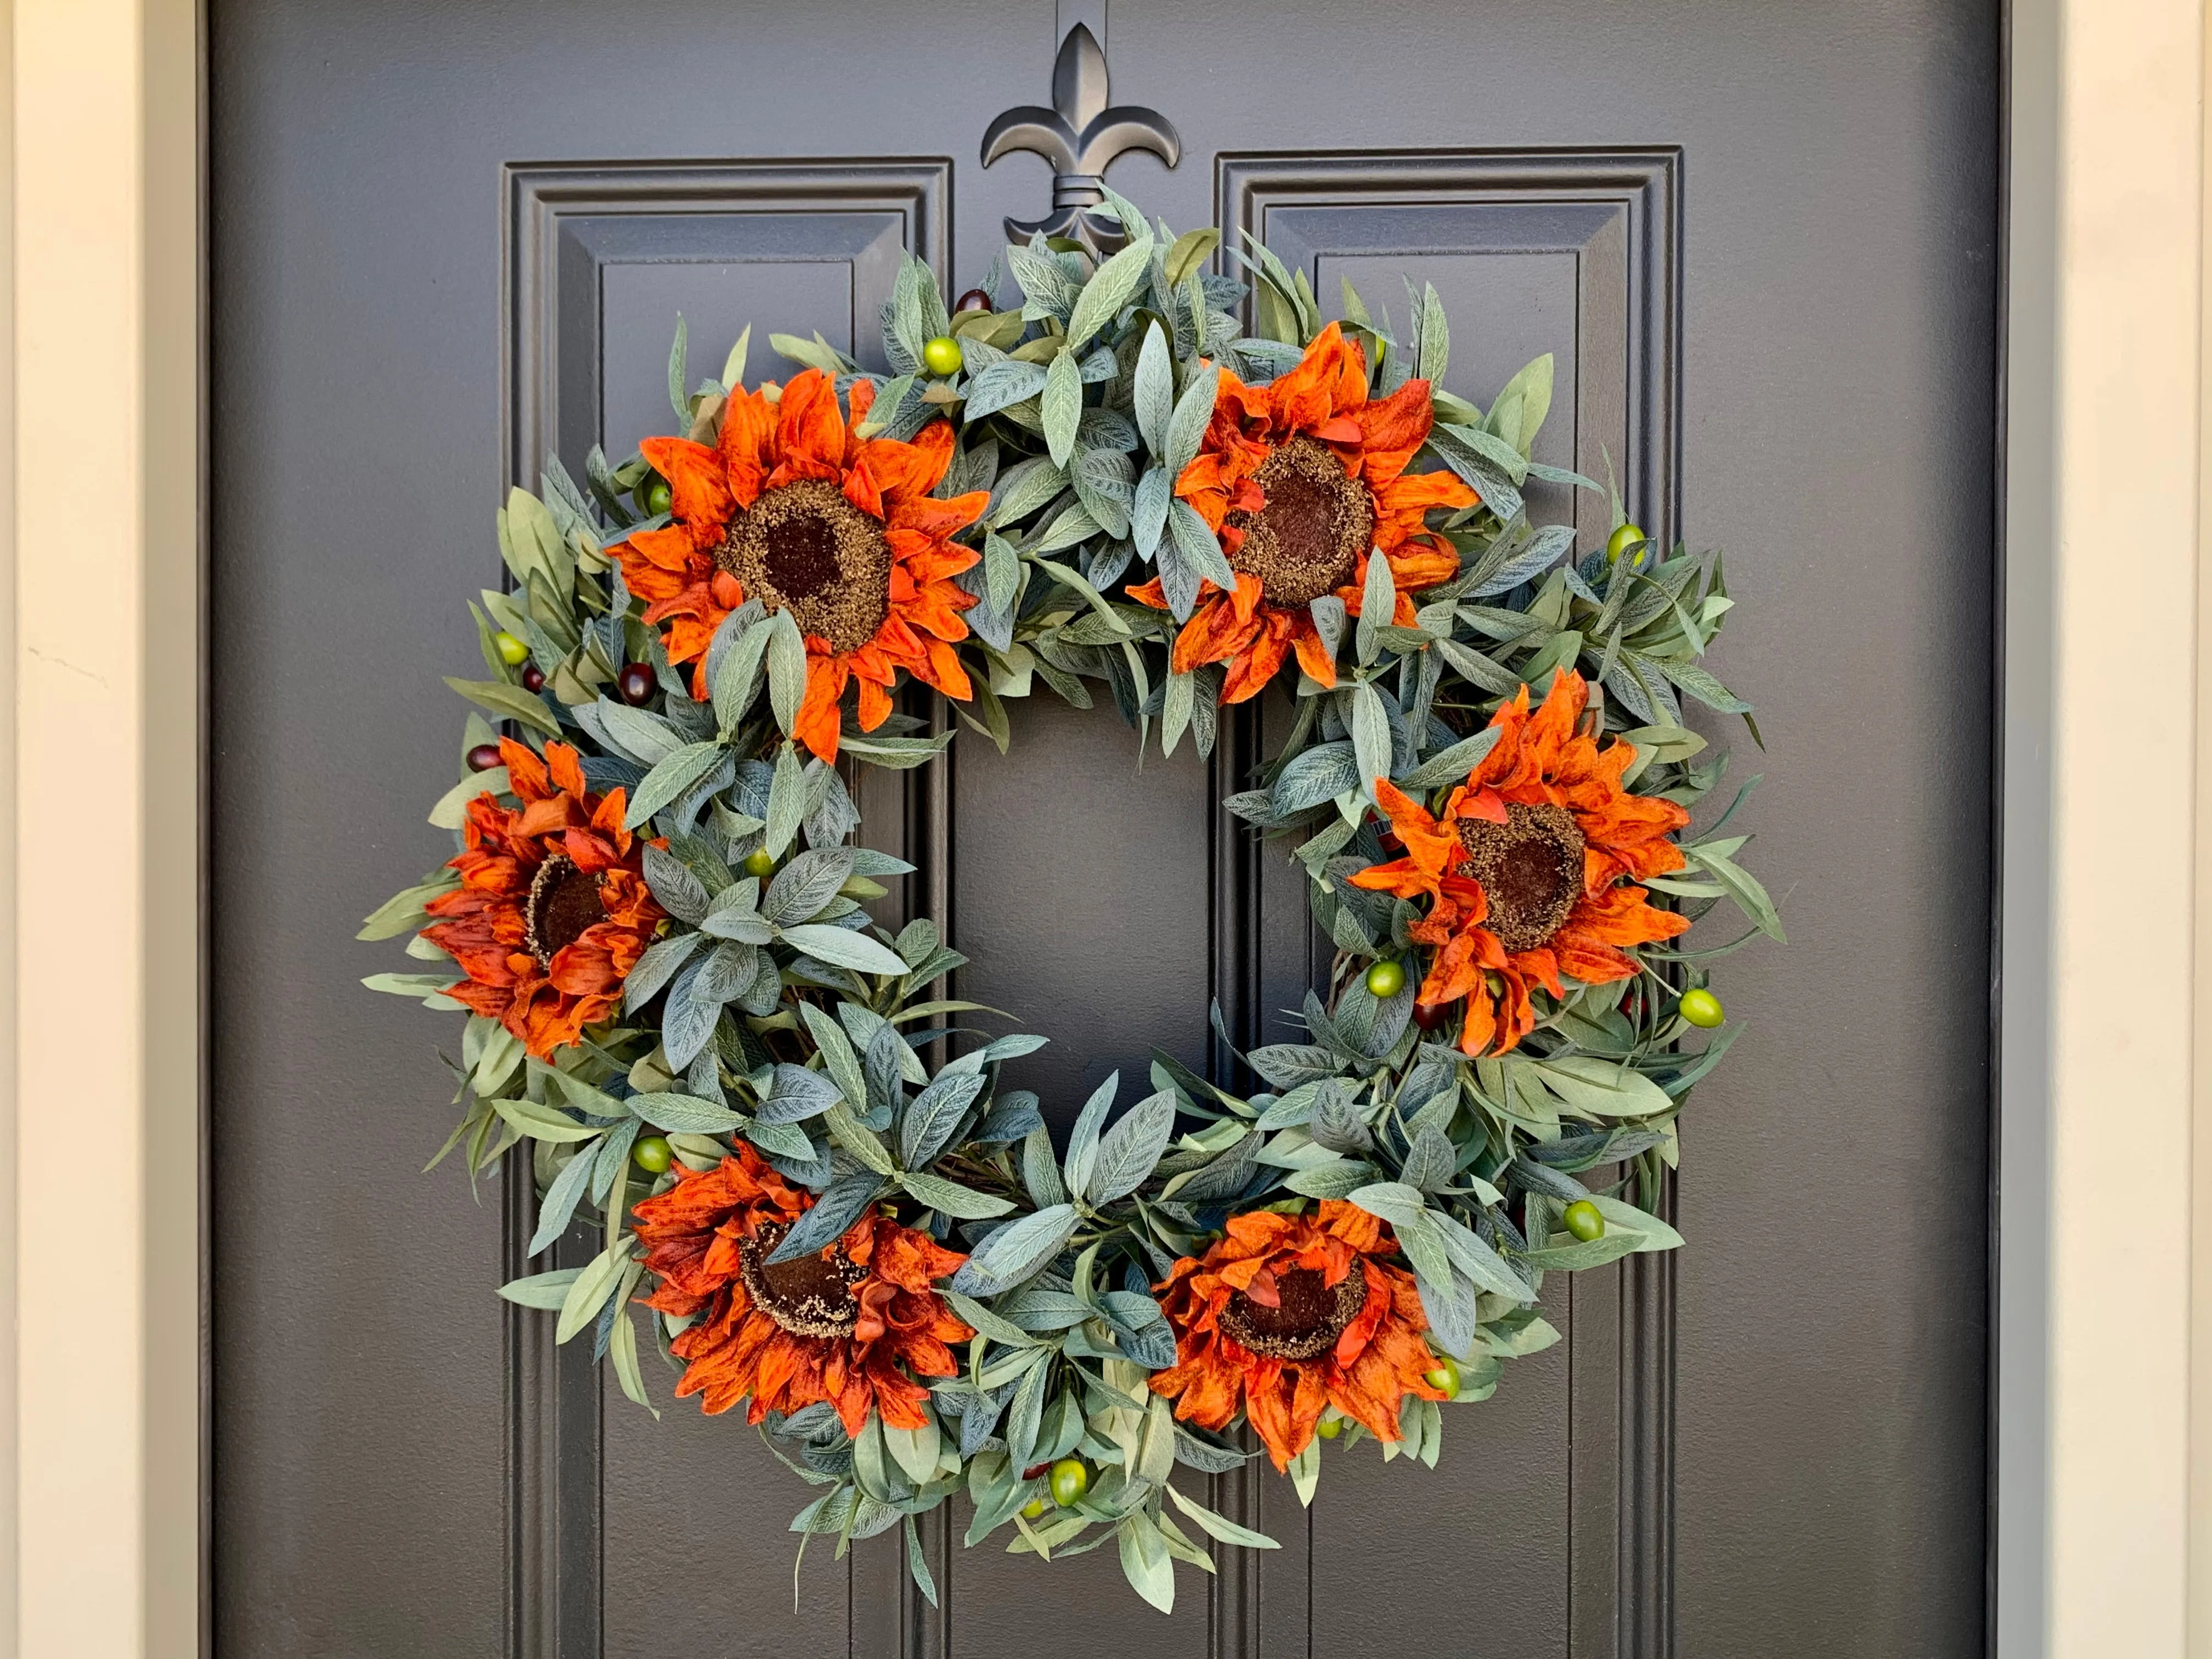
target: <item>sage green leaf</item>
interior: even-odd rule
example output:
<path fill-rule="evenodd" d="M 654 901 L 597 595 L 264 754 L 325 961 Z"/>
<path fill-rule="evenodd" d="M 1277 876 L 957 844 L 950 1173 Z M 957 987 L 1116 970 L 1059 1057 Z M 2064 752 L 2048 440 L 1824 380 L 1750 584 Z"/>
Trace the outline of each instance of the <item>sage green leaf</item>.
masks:
<path fill-rule="evenodd" d="M 684 315 L 678 313 L 674 337 L 667 368 L 669 396 L 674 413 L 679 422 L 688 422 L 690 413 L 686 404 L 685 388 L 688 380 L 687 356 L 688 329 Z"/>
<path fill-rule="evenodd" d="M 803 768 L 793 744 L 787 742 L 781 746 L 775 763 L 767 812 L 764 846 L 771 856 L 781 858 L 790 846 L 804 818 L 807 793 Z"/>
<path fill-rule="evenodd" d="M 1512 445 L 1524 459 L 1531 453 L 1536 437 L 1548 413 L 1553 392 L 1554 356 L 1547 352 L 1525 366 L 1506 384 L 1492 411 L 1495 421 L 1502 410 L 1518 410 L 1513 430 L 1505 431 L 1494 425 L 1489 429 Z"/>
<path fill-rule="evenodd" d="M 906 1429 L 886 1424 L 884 1429 L 884 1442 L 895 1462 L 917 1485 L 926 1484 L 936 1472 L 940 1433 L 934 1415 L 924 1407 L 925 1424 L 919 1429 Z"/>
<path fill-rule="evenodd" d="M 525 1099 L 500 1099 L 492 1103 L 495 1112 L 531 1139 L 555 1142 L 580 1142 L 592 1139 L 605 1133 L 602 1129 L 578 1123 L 552 1105 Z"/>
<path fill-rule="evenodd" d="M 1222 241 L 1222 232 L 1217 228 L 1209 227 L 1188 232 L 1175 240 L 1165 258 L 1164 273 L 1170 288 L 1180 288 L 1213 252 Z"/>
<path fill-rule="evenodd" d="M 726 360 L 721 374 L 721 384 L 733 393 L 742 387 L 748 357 L 750 326 L 749 322 L 743 329 Z"/>
<path fill-rule="evenodd" d="M 878 1176 L 893 1176 L 897 1166 L 885 1146 L 842 1099 L 833 1103 L 823 1115 L 823 1124 L 837 1145 Z"/>
<path fill-rule="evenodd" d="M 1034 555 L 1054 552 L 1078 544 L 1098 532 L 1100 526 L 1087 507 L 1078 502 L 1056 515 L 1031 544 L 1029 551 Z"/>
<path fill-rule="evenodd" d="M 1096 1209 L 1135 1191 L 1150 1176 L 1167 1146 L 1176 1119 L 1176 1097 L 1173 1091 L 1162 1091 L 1140 1102 L 1116 1121 L 1098 1143 L 1096 1157 L 1079 1195 Z"/>
<path fill-rule="evenodd" d="M 763 661 L 772 633 L 763 619 L 746 628 L 724 653 L 716 668 L 710 690 L 718 722 L 725 736 L 734 732 L 743 722 L 759 689 Z"/>
<path fill-rule="evenodd" d="M 1042 1209 L 1010 1223 L 991 1234 L 970 1255 L 951 1280 L 952 1288 L 969 1296 L 992 1296 L 1025 1278 L 1060 1253 L 1075 1230 L 1079 1218 L 1072 1205 L 1062 1203 Z"/>
<path fill-rule="evenodd" d="M 1077 298 L 1067 322 L 1067 350 L 1079 350 L 1118 315 L 1149 271 L 1153 245 L 1148 240 L 1132 241 L 1100 265 Z"/>
<path fill-rule="evenodd" d="M 560 724 L 541 699 L 506 681 L 474 682 L 447 676 L 444 683 L 460 695 L 500 718 L 516 720 L 549 736 L 559 735 Z"/>
<path fill-rule="evenodd" d="M 624 827 L 635 830 L 647 823 L 655 813 L 690 792 L 714 767 L 725 751 L 720 743 L 711 739 L 685 744 L 656 764 L 641 782 L 625 809 Z"/>
<path fill-rule="evenodd" d="M 703 1097 L 676 1092 L 653 1091 L 634 1094 L 623 1103 L 635 1115 L 656 1127 L 670 1133 L 710 1134 L 726 1133 L 743 1127 L 746 1121 L 742 1115 Z"/>
<path fill-rule="evenodd" d="M 1684 1242 L 1680 1234 L 1668 1223 L 1617 1198 L 1601 1194 L 1592 1194 L 1589 1201 L 1595 1205 L 1608 1223 L 1608 1231 L 1616 1226 L 1638 1234 L 1640 1240 L 1636 1248 L 1640 1251 L 1656 1251 L 1682 1247 Z"/>
<path fill-rule="evenodd" d="M 796 854 L 773 878 L 761 901 L 760 912 L 769 922 L 780 926 L 796 924 L 812 918 L 831 902 L 851 875 L 855 860 L 854 848 L 839 847 L 811 849 Z"/>
<path fill-rule="evenodd" d="M 1418 344 L 1419 374 L 1434 386 L 1439 386 L 1443 380 L 1449 356 L 1449 325 L 1445 310 L 1432 283 L 1425 285 L 1422 301 Z"/>
<path fill-rule="evenodd" d="M 1408 790 L 1429 790 L 1448 782 L 1462 781 L 1497 744 L 1501 729 L 1492 726 L 1454 744 L 1415 768 L 1399 781 Z"/>
<path fill-rule="evenodd" d="M 1398 1182 L 1375 1182 L 1353 1191 L 1348 1197 L 1354 1205 L 1398 1227 L 1414 1224 L 1413 1218 L 1424 1213 L 1425 1204 L 1421 1192 L 1412 1187 Z"/>
<path fill-rule="evenodd" d="M 566 1229 L 584 1192 L 596 1159 L 580 1149 L 554 1180 L 541 1200 L 537 1224 L 526 1250 L 526 1256 L 535 1256 L 558 1238 Z"/>
<path fill-rule="evenodd" d="M 616 744 L 649 769 L 666 759 L 684 746 L 684 741 L 667 723 L 641 710 L 603 696 L 592 708 Z"/>
<path fill-rule="evenodd" d="M 1176 404 L 1167 428 L 1164 449 L 1159 456 L 1170 477 L 1178 477 L 1196 456 L 1212 415 L 1219 373 L 1217 366 L 1209 366 L 1192 377 Z"/>
<path fill-rule="evenodd" d="M 935 1078 L 905 1109 L 900 1121 L 901 1161 L 909 1169 L 927 1166 L 943 1151 L 988 1080 L 980 1072 L 960 1074 L 946 1072 Z"/>
<path fill-rule="evenodd" d="M 875 975 L 904 975 L 909 965 L 883 944 L 857 931 L 822 924 L 810 924 L 781 930 L 781 937 L 788 944 L 824 963 Z"/>
<path fill-rule="evenodd" d="M 1189 724 L 1194 699 L 1194 676 L 1189 673 L 1171 673 L 1167 679 L 1162 713 L 1162 753 L 1172 756 L 1183 732 Z"/>
<path fill-rule="evenodd" d="M 1188 501 L 1179 499 L 1170 500 L 1167 511 L 1168 526 L 1177 550 L 1193 565 L 1200 576 L 1211 580 L 1225 592 L 1233 592 L 1237 580 L 1215 534 Z"/>
<path fill-rule="evenodd" d="M 786 333 L 770 333 L 769 339 L 770 347 L 787 359 L 816 369 L 834 379 L 851 372 L 851 365 L 817 331 L 810 340 Z"/>
<path fill-rule="evenodd" d="M 1158 550 L 1172 498 L 1172 483 L 1164 468 L 1156 465 L 1147 468 L 1136 484 L 1131 512 L 1131 536 L 1139 557 L 1153 558 Z"/>
<path fill-rule="evenodd" d="M 1363 681 L 1356 683 L 1351 691 L 1352 706 L 1349 724 L 1358 774 L 1358 785 L 1371 801 L 1375 797 L 1376 782 L 1390 775 L 1392 743 L 1389 720 L 1379 695 L 1371 684 Z"/>
<path fill-rule="evenodd" d="M 428 822 L 434 827 L 455 830 L 465 827 L 466 806 L 487 792 L 495 797 L 510 792 L 511 783 L 508 769 L 502 764 L 463 778 L 444 794 L 429 812 Z"/>
<path fill-rule="evenodd" d="M 1049 363 L 1042 395 L 1041 410 L 1048 453 L 1054 465 L 1065 470 L 1073 454 L 1082 409 L 1082 385 L 1078 361 L 1073 352 L 1064 352 Z"/>
<path fill-rule="evenodd" d="M 1187 1497 L 1170 1486 L 1163 1487 L 1168 1498 L 1205 1532 L 1219 1541 L 1248 1548 L 1273 1549 L 1281 1547 L 1276 1540 L 1230 1521 Z"/>
<path fill-rule="evenodd" d="M 939 1292 L 957 1316 L 982 1336 L 1012 1348 L 1031 1348 L 1042 1346 L 1033 1335 L 997 1314 L 988 1306 L 956 1291 L 943 1289 Z"/>
<path fill-rule="evenodd" d="M 1044 368 L 1036 364 L 1012 359 L 989 364 L 973 375 L 967 383 L 964 403 L 965 418 L 971 423 L 1038 395 L 1048 380 Z"/>
<path fill-rule="evenodd" d="M 1140 433 L 1150 452 L 1156 455 L 1164 452 L 1174 406 L 1172 355 L 1158 322 L 1149 323 L 1133 379 L 1133 413 Z"/>
<path fill-rule="evenodd" d="M 1370 555 L 1362 592 L 1362 609 L 1355 631 L 1355 648 L 1358 659 L 1364 666 L 1376 662 L 1380 648 L 1379 631 L 1392 623 L 1396 599 L 1395 583 L 1386 556 Z"/>
<path fill-rule="evenodd" d="M 1009 1213 L 1015 1206 L 1004 1198 L 982 1194 L 937 1176 L 921 1171 L 909 1171 L 897 1176 L 900 1184 L 910 1195 L 927 1207 L 959 1220 L 986 1219 Z"/>
<path fill-rule="evenodd" d="M 1018 464 L 1000 475 L 994 487 L 994 499 L 984 520 L 988 526 L 1000 527 L 1018 521 L 1054 499 L 1068 485 L 1065 471 L 1048 457 L 1037 456 Z"/>
<path fill-rule="evenodd" d="M 525 1307 L 550 1311 L 562 1308 L 582 1269 L 568 1267 L 519 1278 L 501 1286 L 497 1293 L 501 1297 Z"/>
<path fill-rule="evenodd" d="M 832 1182 L 814 1205 L 801 1216 L 769 1258 L 771 1266 L 823 1250 L 840 1238 L 884 1189 L 879 1176 L 872 1172 L 843 1176 Z"/>
<path fill-rule="evenodd" d="M 787 734 L 793 734 L 807 685 L 807 665 L 805 641 L 788 608 L 775 612 L 766 625 L 771 631 L 767 647 L 768 676 L 771 704 L 778 726 Z"/>
<path fill-rule="evenodd" d="M 986 534 L 984 549 L 987 604 L 993 611 L 1004 612 L 1009 611 L 1018 596 L 1020 580 L 1019 556 L 1012 544 L 994 532 Z"/>
<path fill-rule="evenodd" d="M 1163 1613 L 1173 1612 L 1175 1595 L 1173 1565 L 1157 1527 L 1141 1511 L 1124 1517 L 1116 1528 L 1121 1563 L 1127 1581 L 1146 1601 Z"/>
<path fill-rule="evenodd" d="M 1667 1111 L 1673 1103 L 1656 1082 L 1631 1068 L 1594 1055 L 1571 1055 L 1526 1062 L 1546 1085 L 1574 1111 L 1598 1116 L 1643 1115 Z"/>
<path fill-rule="evenodd" d="M 441 872 L 438 878 L 401 891 L 370 915 L 356 937 L 358 940 L 369 941 L 386 939 L 414 931 L 427 919 L 426 905 L 432 900 L 455 889 L 460 884 L 457 872 Z"/>
<path fill-rule="evenodd" d="M 1082 597 L 1116 634 L 1125 637 L 1133 637 L 1128 626 L 1104 598 L 1084 578 L 1068 565 L 1040 557 L 1032 557 L 1030 562 Z"/>
<path fill-rule="evenodd" d="M 1438 1211 L 1431 1215 L 1437 1236 L 1454 1269 L 1472 1281 L 1480 1290 L 1519 1303 L 1532 1302 L 1535 1291 L 1483 1237 L 1449 1214 Z"/>
<path fill-rule="evenodd" d="M 629 1241 L 625 1238 L 609 1247 L 580 1271 L 562 1304 L 556 1333 L 556 1343 L 564 1343 L 591 1323 L 621 1281 L 627 1264 Z"/>
<path fill-rule="evenodd" d="M 1728 858 L 1692 848 L 1685 849 L 1695 865 L 1702 868 L 1728 890 L 1731 898 L 1759 930 L 1779 942 L 1787 942 L 1776 909 L 1761 882 Z"/>
<path fill-rule="evenodd" d="M 845 1030 L 830 1012 L 812 1002 L 800 1002 L 800 1012 L 823 1059 L 825 1071 L 848 1103 L 862 1112 L 867 1109 L 869 1095 L 865 1073 L 860 1058 Z"/>

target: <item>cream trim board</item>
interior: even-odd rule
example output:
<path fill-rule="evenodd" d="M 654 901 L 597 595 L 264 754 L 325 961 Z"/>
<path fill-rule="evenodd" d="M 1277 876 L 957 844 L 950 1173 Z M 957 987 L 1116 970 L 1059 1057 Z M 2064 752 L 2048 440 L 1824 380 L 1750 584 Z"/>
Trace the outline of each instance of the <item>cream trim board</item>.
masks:
<path fill-rule="evenodd" d="M 12 12 L 14 477 L 37 483 L 13 493 L 14 575 L 14 945 L 15 1224 L 15 1635 L 22 1659 L 185 1655 L 198 1651 L 198 851 L 187 805 L 198 799 L 200 458 L 199 21 L 191 0 L 15 0 Z M 106 1312 L 94 1318 L 83 1303 L 86 1285 L 100 1285 Z"/>
<path fill-rule="evenodd" d="M 2009 1656 L 2179 1655 L 2189 1644 L 2191 1146 L 2198 495 L 2201 471 L 2204 32 L 2201 0 L 2038 0 L 2013 6 L 2005 631 L 2000 1305 L 1998 1346 L 1999 1652 Z"/>

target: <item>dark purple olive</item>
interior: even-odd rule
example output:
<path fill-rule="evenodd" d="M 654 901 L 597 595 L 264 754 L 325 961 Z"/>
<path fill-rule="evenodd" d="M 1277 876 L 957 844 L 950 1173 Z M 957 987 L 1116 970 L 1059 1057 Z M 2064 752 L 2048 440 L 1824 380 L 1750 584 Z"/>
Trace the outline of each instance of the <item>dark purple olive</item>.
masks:
<path fill-rule="evenodd" d="M 524 689 L 533 695 L 542 691 L 547 677 L 533 662 L 523 669 L 521 681 Z"/>
<path fill-rule="evenodd" d="M 651 667 L 646 664 L 632 663 L 623 667 L 618 680 L 620 695 L 624 702 L 634 706 L 641 706 L 649 702 L 656 688 L 656 678 Z"/>
<path fill-rule="evenodd" d="M 994 309 L 989 294 L 980 289 L 970 289 L 959 297 L 953 308 L 955 314 L 987 312 Z"/>
<path fill-rule="evenodd" d="M 1455 1001 L 1431 1005 L 1416 1004 L 1412 1017 L 1414 1024 L 1423 1031 L 1434 1032 L 1447 1024 L 1457 1005 Z"/>
<path fill-rule="evenodd" d="M 476 744 L 469 750 L 465 757 L 470 770 L 480 772 L 494 769 L 503 763 L 501 751 L 498 744 L 495 743 Z"/>

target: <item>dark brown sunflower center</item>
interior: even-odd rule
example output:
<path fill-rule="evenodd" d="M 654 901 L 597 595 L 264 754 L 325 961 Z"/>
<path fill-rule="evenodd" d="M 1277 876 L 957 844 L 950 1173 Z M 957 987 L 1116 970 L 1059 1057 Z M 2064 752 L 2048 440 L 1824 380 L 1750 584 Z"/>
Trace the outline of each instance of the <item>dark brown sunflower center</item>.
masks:
<path fill-rule="evenodd" d="M 1364 1274 L 1356 1267 L 1332 1287 L 1318 1268 L 1291 1267 L 1273 1274 L 1277 1304 L 1270 1306 L 1243 1291 L 1233 1291 L 1218 1316 L 1219 1328 L 1252 1352 L 1285 1361 L 1312 1358 L 1328 1351 L 1364 1305 L 1366 1288 Z"/>
<path fill-rule="evenodd" d="M 1585 840 L 1570 812 L 1558 805 L 1510 803 L 1506 823 L 1462 818 L 1457 834 L 1467 855 L 1459 870 L 1481 884 L 1488 901 L 1487 927 L 1508 952 L 1535 949 L 1548 941 L 1565 922 L 1583 888 Z"/>
<path fill-rule="evenodd" d="M 815 1339 L 848 1336 L 856 1326 L 859 1307 L 854 1287 L 866 1276 L 866 1270 L 850 1261 L 841 1248 L 775 1264 L 768 1261 L 787 1231 L 780 1225 L 769 1225 L 740 1246 L 740 1276 L 753 1302 L 787 1332 Z"/>
<path fill-rule="evenodd" d="M 837 652 L 855 650 L 872 638 L 888 615 L 892 556 L 880 523 L 848 501 L 836 483 L 807 479 L 767 491 L 732 523 L 716 555 L 717 563 L 770 611 L 788 609 L 804 633 L 826 639 Z"/>
<path fill-rule="evenodd" d="M 583 934 L 592 926 L 605 919 L 598 876 L 581 870 L 566 856 L 556 854 L 544 860 L 533 878 L 526 911 L 526 945 L 541 966 L 549 966 L 553 957 Z"/>
<path fill-rule="evenodd" d="M 1259 577 L 1267 602 L 1289 606 L 1304 605 L 1352 581 L 1359 558 L 1372 544 L 1376 519 L 1368 490 L 1346 475 L 1341 462 L 1324 444 L 1301 435 L 1278 447 L 1253 477 L 1266 497 L 1258 511 L 1231 510 L 1224 522 L 1246 532 L 1229 562 L 1237 572 Z"/>

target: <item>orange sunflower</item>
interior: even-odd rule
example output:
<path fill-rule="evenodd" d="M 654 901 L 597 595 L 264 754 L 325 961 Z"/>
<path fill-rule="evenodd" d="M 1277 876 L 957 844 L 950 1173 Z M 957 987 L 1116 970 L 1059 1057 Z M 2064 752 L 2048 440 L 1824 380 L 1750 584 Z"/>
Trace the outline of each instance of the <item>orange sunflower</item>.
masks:
<path fill-rule="evenodd" d="M 1179 673 L 1209 662 L 1229 664 L 1221 700 L 1232 704 L 1256 696 L 1293 651 L 1306 675 L 1324 686 L 1335 684 L 1334 666 L 1307 609 L 1314 599 L 1334 592 L 1354 617 L 1360 614 L 1370 550 L 1386 557 L 1396 592 L 1394 622 L 1411 626 L 1417 614 L 1408 594 L 1449 579 L 1459 570 L 1457 555 L 1445 538 L 1425 527 L 1429 509 L 1472 506 L 1477 494 L 1449 471 L 1407 475 L 1405 468 L 1426 439 L 1433 419 L 1428 381 L 1411 380 L 1388 398 L 1370 402 L 1361 349 L 1333 322 L 1309 345 L 1300 363 L 1267 386 L 1248 386 L 1224 370 L 1202 447 L 1176 480 L 1176 491 L 1218 535 L 1237 581 L 1233 594 L 1202 582 L 1196 608 L 1173 645 L 1171 668 Z M 1156 608 L 1169 608 L 1160 580 L 1128 588 L 1131 597 Z"/>
<path fill-rule="evenodd" d="M 951 647 L 969 634 L 960 613 L 976 601 L 949 579 L 978 562 L 980 555 L 948 539 L 981 514 L 988 493 L 930 500 L 953 455 L 954 433 L 945 421 L 933 422 L 912 442 L 855 436 L 873 403 L 872 382 L 853 383 L 849 427 L 830 379 L 810 368 L 783 387 L 731 394 L 713 447 L 682 438 L 646 439 L 642 455 L 670 483 L 674 524 L 635 533 L 616 549 L 629 592 L 647 600 L 646 622 L 660 626 L 671 663 L 693 665 L 694 696 L 705 698 L 704 656 L 718 625 L 750 594 L 771 611 L 789 609 L 805 639 L 809 675 L 797 735 L 817 757 L 833 760 L 838 747 L 840 702 L 849 681 L 859 681 L 859 724 L 872 732 L 885 720 L 899 668 L 957 700 L 971 696 L 971 685 Z"/>
<path fill-rule="evenodd" d="M 1218 1431 L 1233 1420 L 1242 1395 L 1245 1413 L 1279 1472 L 1310 1443 L 1324 1407 L 1332 1405 L 1386 1441 L 1397 1441 L 1402 1399 L 1408 1394 L 1438 1401 L 1447 1397 L 1424 1374 L 1436 1364 L 1422 1336 L 1427 1327 L 1413 1274 L 1382 1259 L 1398 1249 L 1378 1218 L 1346 1201 L 1323 1200 L 1316 1218 L 1264 1211 L 1230 1218 L 1226 1238 L 1212 1245 L 1203 1258 L 1178 1260 L 1163 1286 L 1162 1306 L 1177 1337 L 1178 1364 L 1151 1378 L 1153 1391 L 1176 1400 L 1175 1416 Z"/>
<path fill-rule="evenodd" d="M 589 793 L 575 750 L 558 742 L 547 743 L 544 760 L 522 744 L 502 738 L 499 749 L 520 807 L 510 809 L 486 792 L 465 809 L 465 849 L 448 864 L 461 873 L 461 885 L 425 907 L 440 921 L 422 930 L 424 936 L 453 956 L 468 977 L 445 994 L 480 1014 L 501 1020 L 533 1056 L 544 1057 L 617 1011 L 623 983 L 665 917 L 641 877 L 641 846 L 623 825 L 627 793 L 619 787 L 602 799 Z"/>
<path fill-rule="evenodd" d="M 1579 673 L 1560 671 L 1534 715 L 1526 685 L 1492 717 L 1499 740 L 1450 796 L 1439 817 L 1383 780 L 1376 793 L 1407 854 L 1354 874 L 1352 884 L 1409 899 L 1426 895 L 1431 908 L 1408 933 L 1437 951 L 1416 998 L 1422 1007 L 1468 1000 L 1459 1047 L 1472 1056 L 1511 1049 L 1533 1027 L 1532 983 L 1563 996 L 1562 975 L 1593 985 L 1626 978 L 1638 970 L 1626 948 L 1675 936 L 1691 926 L 1687 917 L 1653 907 L 1638 880 L 1683 868 L 1686 858 L 1668 836 L 1688 824 L 1688 812 L 1672 801 L 1630 793 L 1620 781 L 1637 750 L 1619 738 L 1602 750 L 1582 726 L 1589 690 Z"/>
<path fill-rule="evenodd" d="M 768 1260 L 789 1228 L 814 1203 L 813 1194 L 787 1183 L 747 1145 L 711 1171 L 678 1170 L 678 1185 L 635 1206 L 635 1231 L 647 1248 L 644 1265 L 662 1279 L 647 1304 L 667 1314 L 698 1316 L 670 1346 L 689 1364 L 675 1391 L 681 1397 L 700 1393 L 707 1413 L 724 1413 L 750 1395 L 749 1423 L 824 1400 L 835 1407 L 849 1436 L 860 1435 L 872 1406 L 890 1427 L 921 1428 L 927 1390 L 911 1378 L 951 1376 L 958 1367 L 948 1345 L 973 1335 L 933 1289 L 933 1282 L 954 1272 L 966 1258 L 872 1209 L 821 1253 L 775 1264 Z"/>

